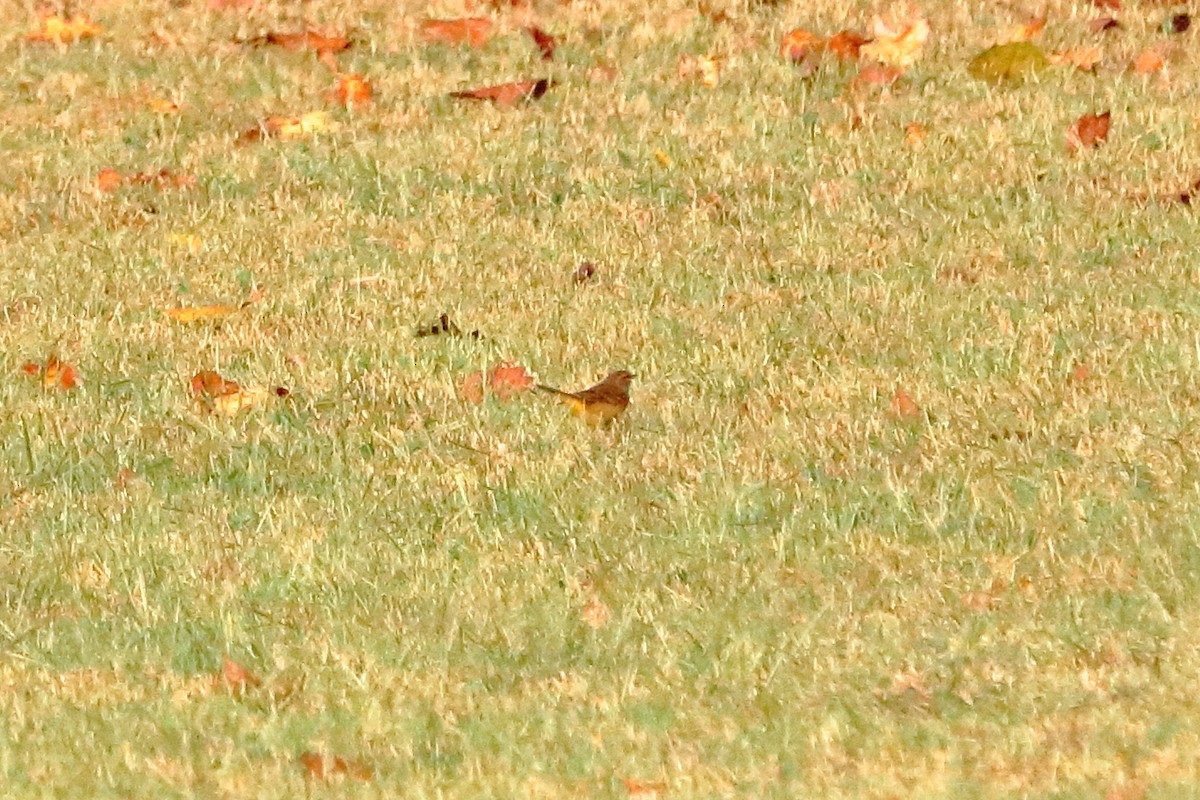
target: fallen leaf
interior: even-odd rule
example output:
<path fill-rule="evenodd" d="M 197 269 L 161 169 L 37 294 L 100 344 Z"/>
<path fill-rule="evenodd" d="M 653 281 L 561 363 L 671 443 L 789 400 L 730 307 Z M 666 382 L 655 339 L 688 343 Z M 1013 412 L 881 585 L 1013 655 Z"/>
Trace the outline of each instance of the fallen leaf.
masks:
<path fill-rule="evenodd" d="M 363 105 L 370 102 L 373 94 L 372 86 L 362 75 L 340 75 L 335 89 L 328 95 L 331 100 L 343 106 Z"/>
<path fill-rule="evenodd" d="M 237 40 L 241 43 L 255 46 L 276 45 L 288 51 L 313 50 L 320 52 L 336 53 L 349 49 L 353 43 L 348 37 L 340 35 L 326 35 L 314 30 L 308 30 L 303 32 L 289 33 L 269 32 L 263 35 L 244 40 Z"/>
<path fill-rule="evenodd" d="M 552 36 L 548 34 L 540 28 L 535 26 L 530 26 L 525 29 L 539 49 L 543 60 L 553 60 L 557 45 L 557 40 Z"/>
<path fill-rule="evenodd" d="M 98 191 L 108 193 L 114 192 L 120 187 L 123 182 L 123 178 L 117 170 L 110 168 L 104 168 L 97 174 L 96 183 L 96 187 Z"/>
<path fill-rule="evenodd" d="M 797 28 L 786 34 L 781 41 L 780 50 L 780 57 L 793 61 L 803 61 L 811 57 L 819 55 L 825 47 L 824 40 L 804 28 Z"/>
<path fill-rule="evenodd" d="M 327 780 L 338 777 L 345 777 L 353 780 L 364 781 L 371 781 L 375 775 L 371 767 L 361 763 L 349 761 L 340 757 L 323 755 L 309 751 L 300 755 L 298 759 L 304 768 L 308 778 L 316 780 Z"/>
<path fill-rule="evenodd" d="M 903 76 L 903 70 L 898 67 L 890 66 L 880 63 L 872 63 L 861 68 L 853 80 L 853 85 L 868 85 L 889 86 L 893 84 Z"/>
<path fill-rule="evenodd" d="M 860 51 L 863 56 L 890 65 L 901 68 L 907 68 L 919 58 L 930 34 L 930 28 L 923 16 L 917 15 L 910 19 L 892 24 L 877 15 L 872 20 L 871 29 L 874 40 L 862 46 Z"/>
<path fill-rule="evenodd" d="M 283 140 L 294 140 L 315 134 L 336 130 L 339 126 L 326 111 L 313 111 L 294 117 L 273 116 L 268 118 L 239 137 L 239 143 L 243 144 L 274 136 Z"/>
<path fill-rule="evenodd" d="M 463 335 L 461 329 L 449 318 L 448 314 L 444 313 L 431 325 L 423 325 L 417 329 L 416 336 L 421 337 L 442 335 L 459 336 Z M 467 335 L 474 339 L 482 338 L 480 331 L 476 329 L 471 331 Z"/>
<path fill-rule="evenodd" d="M 172 101 L 160 98 L 152 98 L 145 103 L 149 109 L 157 113 L 164 114 L 174 114 L 180 112 L 180 106 L 176 103 Z"/>
<path fill-rule="evenodd" d="M 1014 27 L 1009 33 L 1008 40 L 1012 42 L 1028 41 L 1038 35 L 1044 28 L 1048 18 L 1044 15 L 1040 17 L 1032 19 L 1025 23 Z"/>
<path fill-rule="evenodd" d="M 686 54 L 679 56 L 677 63 L 677 76 L 682 79 L 694 79 L 709 88 L 713 88 L 718 84 L 720 76 L 720 61 L 712 55 L 699 56 Z"/>
<path fill-rule="evenodd" d="M 968 72 L 975 78 L 994 82 L 1007 81 L 1021 81 L 1047 66 L 1049 61 L 1043 52 L 1035 45 L 1029 42 L 1011 42 L 988 48 L 973 58 L 968 65 Z"/>
<path fill-rule="evenodd" d="M 654 151 L 654 156 L 663 167 L 669 169 L 673 164 L 673 162 L 669 155 L 659 148 Z"/>
<path fill-rule="evenodd" d="M 1068 377 L 1068 383 L 1079 384 L 1086 382 L 1091 376 L 1091 370 L 1086 364 L 1080 363 L 1076 363 Z"/>
<path fill-rule="evenodd" d="M 1141 75 L 1148 75 L 1161 71 L 1165 65 L 1165 61 L 1160 47 L 1152 47 L 1142 51 L 1136 56 L 1131 64 L 1130 69 L 1135 73 Z"/>
<path fill-rule="evenodd" d="M 243 666 L 229 658 L 223 658 L 220 679 L 224 686 L 232 693 L 238 695 L 245 693 L 249 689 L 259 688 L 261 681 Z"/>
<path fill-rule="evenodd" d="M 211 370 L 202 370 L 191 378 L 190 385 L 193 396 L 197 398 L 214 398 L 239 392 L 241 387 L 238 383 L 226 380 L 215 371 Z"/>
<path fill-rule="evenodd" d="M 836 34 L 825 43 L 825 50 L 833 54 L 838 58 L 844 61 L 851 61 L 856 60 L 860 57 L 862 47 L 871 41 L 859 33 L 852 30 L 845 30 Z"/>
<path fill-rule="evenodd" d="M 667 783 L 659 781 L 644 781 L 639 779 L 625 778 L 619 778 L 629 797 L 635 800 L 654 800 L 667 791 Z"/>
<path fill-rule="evenodd" d="M 1191 28 L 1191 18 L 1189 14 L 1185 13 L 1174 14 L 1171 20 L 1171 28 L 1174 33 L 1185 33 Z"/>
<path fill-rule="evenodd" d="M 914 147 L 920 146 L 924 141 L 927 135 L 926 129 L 921 123 L 915 122 L 911 122 L 906 125 L 904 141 L 907 145 Z"/>
<path fill-rule="evenodd" d="M 611 612 L 608 606 L 598 597 L 593 595 L 588 600 L 580 612 L 582 621 L 589 627 L 595 630 L 605 627 L 611 618 Z"/>
<path fill-rule="evenodd" d="M 185 324 L 202 320 L 209 320 L 224 317 L 242 310 L 246 306 L 208 305 L 207 306 L 191 307 L 165 308 L 162 312 L 175 321 Z"/>
<path fill-rule="evenodd" d="M 1095 7 L 1100 9 L 1115 10 L 1120 10 L 1121 6 L 1120 0 L 1091 0 L 1091 4 Z"/>
<path fill-rule="evenodd" d="M 1084 114 L 1070 126 L 1067 132 L 1067 148 L 1071 153 L 1083 148 L 1095 148 L 1105 141 L 1109 132 L 1111 120 L 1111 114 L 1108 110 L 1100 114 Z"/>
<path fill-rule="evenodd" d="M 491 37 L 493 25 L 491 21 L 485 18 L 465 18 L 461 19 L 442 20 L 426 19 L 421 22 L 422 35 L 426 42 L 454 45 L 466 44 L 475 49 L 482 48 Z"/>
<path fill-rule="evenodd" d="M 892 415 L 898 419 L 908 421 L 919 419 L 921 415 L 920 409 L 911 396 L 901 389 L 896 389 L 890 401 L 889 407 Z"/>
<path fill-rule="evenodd" d="M 573 279 L 576 284 L 581 284 L 586 282 L 593 278 L 597 271 L 597 266 L 590 262 L 585 261 L 581 262 L 573 274 Z"/>
<path fill-rule="evenodd" d="M 1084 47 L 1052 52 L 1048 57 L 1049 63 L 1057 65 L 1062 64 L 1072 65 L 1082 71 L 1093 71 L 1102 58 L 1102 49 L 1098 46 Z"/>
<path fill-rule="evenodd" d="M 483 374 L 480 370 L 466 375 L 459 386 L 459 393 L 461 398 L 467 402 L 474 404 L 481 404 L 484 400 L 484 387 Z"/>
<path fill-rule="evenodd" d="M 1098 18 L 1090 22 L 1088 26 L 1092 33 L 1100 33 L 1118 30 L 1122 27 L 1120 23 L 1115 18 L 1106 16 Z"/>
<path fill-rule="evenodd" d="M 260 388 L 244 388 L 234 381 L 228 381 L 212 370 L 204 370 L 193 376 L 190 383 L 193 398 L 201 410 L 220 416 L 232 417 L 244 411 L 261 405 L 272 397 L 285 397 L 290 393 L 283 386 L 272 389 Z"/>
<path fill-rule="evenodd" d="M 531 389 L 534 385 L 534 379 L 523 366 L 509 362 L 503 362 L 493 367 L 489 373 L 488 380 L 490 389 L 500 400 L 508 400 L 520 393 Z"/>
<path fill-rule="evenodd" d="M 521 101 L 541 98 L 550 87 L 554 85 L 552 80 L 544 78 L 542 79 L 496 85 L 470 90 L 452 92 L 449 96 L 459 99 L 490 101 L 501 107 L 510 107 Z"/>
<path fill-rule="evenodd" d="M 42 19 L 40 27 L 28 33 L 25 37 L 27 41 L 63 44 L 90 38 L 103 32 L 103 27 L 93 23 L 85 16 L 81 14 L 75 14 L 69 21 L 57 15 L 48 16 Z"/>
<path fill-rule="evenodd" d="M 41 377 L 41 382 L 44 387 L 63 390 L 69 390 L 79 387 L 82 382 L 75 367 L 72 365 L 62 361 L 55 355 L 50 355 L 44 364 L 39 364 L 35 362 L 28 362 L 22 365 L 21 371 L 32 377 Z"/>

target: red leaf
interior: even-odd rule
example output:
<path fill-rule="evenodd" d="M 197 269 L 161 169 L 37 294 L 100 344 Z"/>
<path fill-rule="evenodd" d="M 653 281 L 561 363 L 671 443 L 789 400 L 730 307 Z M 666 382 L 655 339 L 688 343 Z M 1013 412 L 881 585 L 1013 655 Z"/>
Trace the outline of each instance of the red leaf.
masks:
<path fill-rule="evenodd" d="M 557 46 L 557 40 L 552 36 L 546 33 L 538 27 L 534 26 L 526 27 L 527 33 L 532 37 L 536 45 L 541 52 L 542 60 L 552 60 Z"/>
<path fill-rule="evenodd" d="M 1100 114 L 1083 114 L 1067 131 L 1067 146 L 1069 151 L 1073 152 L 1082 148 L 1096 148 L 1106 139 L 1110 129 L 1111 115 L 1108 110 Z"/>
<path fill-rule="evenodd" d="M 489 385 L 492 391 L 502 400 L 508 400 L 517 394 L 528 390 L 533 387 L 534 381 L 531 375 L 522 366 L 508 362 L 503 362 L 492 368 L 489 374 Z"/>

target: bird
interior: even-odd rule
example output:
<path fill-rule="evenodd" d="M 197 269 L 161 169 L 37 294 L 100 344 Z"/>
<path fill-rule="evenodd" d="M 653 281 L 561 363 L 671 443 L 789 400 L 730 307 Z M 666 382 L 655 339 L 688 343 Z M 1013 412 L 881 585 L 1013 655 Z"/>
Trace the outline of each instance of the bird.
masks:
<path fill-rule="evenodd" d="M 589 425 L 606 425 L 621 415 L 630 403 L 629 389 L 634 375 L 626 370 L 617 370 L 608 374 L 605 378 L 595 385 L 577 392 L 567 392 L 541 384 L 536 385 L 538 389 L 552 394 L 569 407 L 574 415 L 583 418 Z"/>

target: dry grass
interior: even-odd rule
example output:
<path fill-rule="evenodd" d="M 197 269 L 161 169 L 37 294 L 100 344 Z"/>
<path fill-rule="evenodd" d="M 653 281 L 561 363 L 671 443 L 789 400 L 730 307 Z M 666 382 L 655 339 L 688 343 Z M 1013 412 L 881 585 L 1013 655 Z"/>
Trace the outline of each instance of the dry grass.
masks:
<path fill-rule="evenodd" d="M 548 66 L 506 12 L 501 33 L 479 52 L 421 43 L 412 21 L 463 14 L 459 5 L 264 3 L 249 11 L 208 11 L 202 3 L 104 2 L 87 9 L 107 33 L 64 48 L 22 41 L 37 18 L 9 3 L 20 25 L 2 34 L 5 168 L 1 191 L 0 443 L 0 778 L 10 796 L 233 797 L 624 797 L 633 778 L 671 797 L 1182 797 L 1195 795 L 1198 547 L 1195 219 L 1186 206 L 1137 198 L 1190 186 L 1196 175 L 1196 35 L 1163 32 L 1169 8 L 1127 2 L 1119 34 L 1090 34 L 1091 6 L 1050 3 L 1047 50 L 1104 41 L 1105 59 L 1094 76 L 1058 67 L 1021 86 L 993 87 L 968 78 L 965 63 L 1022 18 L 994 3 L 927 3 L 935 40 L 897 87 L 848 100 L 852 69 L 831 65 L 804 79 L 774 51 L 788 28 L 864 28 L 874 6 L 827 2 L 741 6 L 722 24 L 677 4 L 588 3 L 539 6 L 539 22 L 564 42 Z M 312 24 L 357 35 L 340 67 L 375 84 L 373 105 L 334 113 L 339 129 L 301 141 L 234 145 L 261 118 L 323 109 L 334 78 L 313 56 L 235 45 L 231 39 Z M 457 395 L 463 376 L 508 358 L 557 385 L 585 386 L 615 367 L 637 372 L 632 410 L 612 431 L 586 430 L 541 396 L 469 405 Z M 227 420 L 197 413 L 186 380 L 204 368 L 249 385 L 290 387 L 288 400 Z M 559 82 L 540 102 L 507 110 L 449 101 L 449 90 L 545 75 Z M 328 751 L 372 766 L 373 780 L 307 784 L 298 755 Z M 195 173 L 196 188 L 94 190 L 98 171 Z M 79 367 L 85 385 L 70 393 L 42 390 L 19 366 L 54 352 Z M 1109 109 L 1114 129 L 1101 149 L 1069 155 L 1065 130 L 1082 113 Z M 221 322 L 177 325 L 162 307 L 241 302 L 256 287 L 265 298 Z M 723 59 L 716 88 L 677 76 L 678 57 L 711 54 Z M 1124 68 L 1141 48 L 1173 40 L 1166 73 L 1142 78 Z M 216 679 L 226 654 L 262 678 L 263 686 L 232 694 Z M 414 337 L 442 312 L 485 338 Z M 583 259 L 600 265 L 595 280 L 576 286 L 570 276 Z M 919 407 L 912 419 L 891 410 L 897 388 Z M 151 97 L 177 101 L 178 115 L 148 110 Z M 929 132 L 918 147 L 904 140 L 910 122 Z"/>

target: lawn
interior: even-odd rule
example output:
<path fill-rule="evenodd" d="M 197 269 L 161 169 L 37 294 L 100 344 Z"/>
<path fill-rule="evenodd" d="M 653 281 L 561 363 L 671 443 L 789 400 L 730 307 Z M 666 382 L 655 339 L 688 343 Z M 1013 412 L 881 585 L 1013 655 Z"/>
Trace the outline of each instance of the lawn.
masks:
<path fill-rule="evenodd" d="M 906 7 L 864 3 L 543 2 L 531 9 L 447 3 L 100 0 L 71 7 L 103 29 L 75 43 L 28 41 L 43 23 L 29 4 L 7 4 L 0 73 L 0 697 L 0 784 L 11 798 L 1087 798 L 1123 800 L 1200 797 L 1200 430 L 1200 242 L 1189 189 L 1200 175 L 1200 24 L 1179 33 L 1181 7 L 1129 0 L 1117 11 L 1051 0 L 1033 44 L 1047 54 L 1103 48 L 1094 71 L 1062 62 L 1005 83 L 973 78 L 967 64 L 1041 11 L 991 2 L 925 2 L 931 34 L 900 75 L 828 54 L 793 64 L 778 51 L 789 30 L 871 32 L 873 14 L 904 20 Z M 472 375 L 510 362 L 554 386 L 583 388 L 617 368 L 635 372 L 630 410 L 608 427 L 588 427 L 545 392 L 470 391 Z M 544 96 L 507 106 L 449 97 L 451 92 L 541 77 L 553 79 Z M 354 39 L 350 49 L 326 55 L 245 40 L 309 28 Z M 482 46 L 431 41 L 422 19 L 488 18 Z M 244 387 L 246 402 L 226 413 L 190 385 L 206 369 Z M 1112 128 L 1097 146 L 1068 148 L 1068 129 L 1083 114 L 1107 112 Z M 368 80 L 374 98 L 345 108 L 334 71 Z M 532 23 L 559 40 L 551 61 L 522 28 Z M 51 356 L 78 371 L 74 389 L 45 369 Z M 225 306 L 188 323 L 165 310 Z M 1147 49 L 1163 58 L 1159 68 L 1129 69 Z M 444 314 L 457 330 L 421 336 Z"/>

